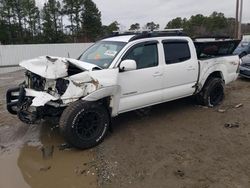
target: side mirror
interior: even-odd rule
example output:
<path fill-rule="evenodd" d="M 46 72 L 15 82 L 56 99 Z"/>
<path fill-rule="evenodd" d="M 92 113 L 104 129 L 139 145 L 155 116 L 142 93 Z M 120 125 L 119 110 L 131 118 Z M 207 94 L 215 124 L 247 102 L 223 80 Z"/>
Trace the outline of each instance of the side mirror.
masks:
<path fill-rule="evenodd" d="M 137 69 L 137 65 L 135 60 L 127 59 L 129 60 L 125 60 L 121 62 L 119 68 L 121 72 L 135 70 Z"/>

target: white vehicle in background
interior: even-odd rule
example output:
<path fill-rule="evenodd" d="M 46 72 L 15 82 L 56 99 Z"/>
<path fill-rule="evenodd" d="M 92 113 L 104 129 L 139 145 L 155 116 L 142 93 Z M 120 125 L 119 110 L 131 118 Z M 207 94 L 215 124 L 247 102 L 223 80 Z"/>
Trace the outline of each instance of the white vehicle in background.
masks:
<path fill-rule="evenodd" d="M 237 79 L 240 62 L 239 56 L 231 54 L 240 42 L 235 40 L 219 41 L 193 42 L 193 40 L 180 32 L 159 31 L 157 32 L 129 33 L 106 38 L 96 43 L 82 54 L 78 60 L 68 58 L 54 57 L 47 56 L 21 62 L 20 65 L 26 69 L 26 81 L 16 88 L 7 91 L 7 108 L 9 112 L 18 116 L 21 121 L 30 124 L 48 116 L 52 117 L 60 116 L 59 127 L 66 141 L 73 146 L 82 149 L 90 148 L 100 143 L 104 138 L 111 124 L 111 119 L 122 113 L 194 95 L 196 96 L 200 104 L 212 107 L 221 103 L 224 97 L 224 85 Z"/>

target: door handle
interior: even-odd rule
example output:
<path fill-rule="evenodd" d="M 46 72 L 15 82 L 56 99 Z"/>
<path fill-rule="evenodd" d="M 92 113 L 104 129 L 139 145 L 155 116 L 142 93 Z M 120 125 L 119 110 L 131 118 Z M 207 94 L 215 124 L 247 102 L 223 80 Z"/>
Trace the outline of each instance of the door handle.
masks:
<path fill-rule="evenodd" d="M 155 72 L 153 75 L 153 77 L 159 77 L 163 75 L 163 73 L 159 72 Z"/>

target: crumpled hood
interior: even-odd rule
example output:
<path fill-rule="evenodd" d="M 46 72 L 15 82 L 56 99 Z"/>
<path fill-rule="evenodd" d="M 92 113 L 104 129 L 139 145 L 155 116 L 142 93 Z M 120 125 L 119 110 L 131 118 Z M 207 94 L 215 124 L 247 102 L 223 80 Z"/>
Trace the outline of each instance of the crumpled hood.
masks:
<path fill-rule="evenodd" d="M 84 71 L 90 71 L 94 69 L 95 68 L 101 68 L 97 66 L 92 64 L 80 61 L 75 59 L 58 57 L 48 56 L 42 56 L 40 57 L 28 60 L 22 61 L 19 65 L 24 68 L 42 77 L 49 79 L 54 79 L 63 78 L 68 76 L 68 68 L 70 64 L 71 64 Z"/>

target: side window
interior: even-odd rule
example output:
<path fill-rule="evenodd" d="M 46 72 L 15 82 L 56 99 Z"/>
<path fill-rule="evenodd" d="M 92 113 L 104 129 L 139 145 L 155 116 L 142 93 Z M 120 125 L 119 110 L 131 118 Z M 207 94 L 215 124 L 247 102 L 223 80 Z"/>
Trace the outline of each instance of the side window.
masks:
<path fill-rule="evenodd" d="M 179 63 L 190 59 L 191 57 L 190 51 L 189 47 L 188 42 L 164 42 L 163 44 L 164 48 L 165 58 L 166 64 L 170 64 Z"/>
<path fill-rule="evenodd" d="M 131 48 L 128 52 L 123 58 L 123 60 L 129 59 L 134 60 L 136 61 L 137 65 L 137 69 L 141 69 L 146 68 L 158 66 L 158 52 L 157 43 L 153 43 L 149 44 L 141 44 Z"/>

